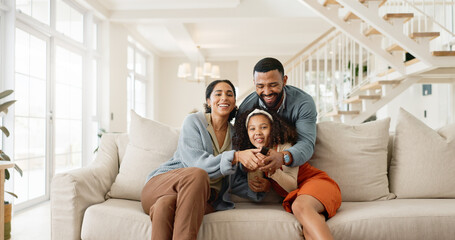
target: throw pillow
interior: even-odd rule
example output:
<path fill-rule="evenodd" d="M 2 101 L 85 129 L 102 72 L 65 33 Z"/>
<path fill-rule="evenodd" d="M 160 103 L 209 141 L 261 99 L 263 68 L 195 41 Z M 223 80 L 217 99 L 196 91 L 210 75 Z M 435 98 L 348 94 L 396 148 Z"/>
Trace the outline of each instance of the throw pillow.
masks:
<path fill-rule="evenodd" d="M 390 118 L 356 125 L 350 125 L 334 122 L 322 122 L 317 124 L 317 135 L 314 154 L 310 161 L 311 165 L 325 172 L 338 183 L 341 191 L 343 201 L 367 201 L 391 199 L 395 196 L 390 193 L 388 188 L 387 167 L 387 148 L 389 137 L 389 132 Z"/>
<path fill-rule="evenodd" d="M 436 131 L 432 129 L 403 109 L 400 109 L 397 121 L 393 155 L 390 167 L 390 185 L 391 191 L 397 195 L 397 198 L 455 198 L 455 124 L 448 125 Z"/>
<path fill-rule="evenodd" d="M 177 148 L 179 134 L 177 130 L 171 127 L 155 121 L 144 118 L 131 111 L 131 117 L 129 139 L 122 162 L 120 164 L 119 172 L 108 194 L 108 197 L 136 200 L 140 200 L 141 196 L 141 192 L 148 174 L 158 167 L 162 163 L 170 159 Z"/>

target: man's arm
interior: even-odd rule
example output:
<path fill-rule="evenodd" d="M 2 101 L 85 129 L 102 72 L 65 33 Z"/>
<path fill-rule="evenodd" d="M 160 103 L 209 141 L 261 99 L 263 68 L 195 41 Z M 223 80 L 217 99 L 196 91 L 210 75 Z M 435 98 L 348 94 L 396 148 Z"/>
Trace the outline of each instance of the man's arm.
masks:
<path fill-rule="evenodd" d="M 316 122 L 317 114 L 314 102 L 310 101 L 312 102 L 307 102 L 300 107 L 298 119 L 295 124 L 298 136 L 297 143 L 287 150 L 287 151 L 291 153 L 293 160 L 291 166 L 299 166 L 304 164 L 310 159 L 314 152 L 314 147 L 316 139 Z"/>
<path fill-rule="evenodd" d="M 313 155 L 316 138 L 316 122 L 317 114 L 315 104 L 310 96 L 310 99 L 304 102 L 298 107 L 294 108 L 289 119 L 297 119 L 295 123 L 296 129 L 298 136 L 297 143 L 285 151 L 281 152 L 277 152 L 272 149 L 270 152 L 268 157 L 263 160 L 261 170 L 269 174 L 273 174 L 283 163 L 284 159 L 284 154 L 288 154 L 291 161 L 290 167 L 300 166 L 307 162 L 311 157 Z"/>
<path fill-rule="evenodd" d="M 292 162 L 290 166 L 298 166 L 302 165 L 308 161 L 312 156 L 314 152 L 314 147 L 316 139 L 316 123 L 317 115 L 316 108 L 314 102 L 311 98 L 311 101 L 306 101 L 298 108 L 299 110 L 298 112 L 294 112 L 291 114 L 298 114 L 297 120 L 295 124 L 298 137 L 297 143 L 287 150 L 292 156 Z"/>

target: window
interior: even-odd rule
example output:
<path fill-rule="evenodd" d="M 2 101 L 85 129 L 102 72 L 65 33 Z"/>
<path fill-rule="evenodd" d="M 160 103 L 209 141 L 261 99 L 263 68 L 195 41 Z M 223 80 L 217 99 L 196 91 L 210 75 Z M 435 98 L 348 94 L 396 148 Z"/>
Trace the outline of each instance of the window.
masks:
<path fill-rule="evenodd" d="M 79 42 L 83 42 L 83 14 L 78 11 L 74 8 L 68 5 L 65 1 L 61 0 L 56 0 L 56 30 L 75 40 Z"/>
<path fill-rule="evenodd" d="M 76 168 L 81 167 L 82 147 L 82 56 L 68 50 L 59 46 L 56 49 L 56 67 L 55 104 L 55 118 L 54 122 L 55 128 L 55 169 L 56 173 L 69 170 Z"/>
<path fill-rule="evenodd" d="M 146 116 L 146 101 L 147 79 L 147 56 L 145 52 L 141 50 L 139 45 L 131 43 L 127 50 L 127 66 L 129 74 L 127 78 L 127 120 L 129 124 L 130 118 L 130 109 L 135 110 L 138 114 L 142 116 Z"/>
<path fill-rule="evenodd" d="M 101 20 L 95 18 L 93 13 L 84 9 L 74 0 L 17 0 L 16 17 L 14 21 L 7 19 L 8 26 L 16 26 L 16 34 L 5 35 L 1 31 L 0 42 L 10 39 L 14 48 L 14 76 L 14 80 L 16 102 L 14 116 L 14 128 L 9 130 L 14 136 L 14 142 L 6 145 L 15 145 L 10 155 L 14 154 L 14 160 L 24 171 L 23 177 L 13 173 L 12 189 L 8 189 L 18 194 L 20 199 L 14 200 L 15 209 L 19 210 L 49 198 L 49 185 L 53 174 L 81 167 L 86 159 L 93 158 L 93 152 L 98 144 L 97 136 L 99 125 L 97 102 L 99 68 L 104 58 L 98 48 L 98 33 L 103 25 Z M 3 13 L 0 7 L 0 19 Z"/>
<path fill-rule="evenodd" d="M 14 177 L 14 188 L 16 193 L 19 197 L 15 203 L 19 203 L 46 195 L 45 183 L 46 177 L 46 114 L 47 58 L 46 54 L 47 48 L 47 42 L 35 36 L 20 29 L 16 29 L 16 34 L 15 83 L 15 98 L 19 100 L 15 105 L 15 122 L 14 131 L 15 135 L 14 152 L 14 159 L 16 164 L 22 168 L 23 172 L 23 177 Z"/>
<path fill-rule="evenodd" d="M 48 25 L 50 24 L 50 0 L 17 0 L 16 3 L 16 9 L 21 11 L 21 12 L 30 16 L 34 18 L 39 21 Z"/>

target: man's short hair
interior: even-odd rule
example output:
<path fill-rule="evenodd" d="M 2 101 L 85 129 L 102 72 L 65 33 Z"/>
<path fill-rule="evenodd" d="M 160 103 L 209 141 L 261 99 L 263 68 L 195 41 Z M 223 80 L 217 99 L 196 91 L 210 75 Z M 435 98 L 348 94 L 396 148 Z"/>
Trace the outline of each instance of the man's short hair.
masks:
<path fill-rule="evenodd" d="M 253 76 L 255 72 L 259 72 L 264 73 L 274 70 L 278 70 L 279 74 L 280 72 L 283 78 L 284 76 L 284 68 L 281 62 L 274 58 L 268 57 L 260 60 L 255 66 L 253 72 Z"/>

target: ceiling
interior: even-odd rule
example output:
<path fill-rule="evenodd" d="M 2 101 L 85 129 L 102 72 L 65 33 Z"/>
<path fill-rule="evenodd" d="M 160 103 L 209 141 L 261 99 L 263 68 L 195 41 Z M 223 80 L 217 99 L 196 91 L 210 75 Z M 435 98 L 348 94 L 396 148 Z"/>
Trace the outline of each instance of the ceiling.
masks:
<path fill-rule="evenodd" d="M 235 59 L 241 56 L 292 56 L 330 28 L 329 24 L 315 14 L 299 0 L 86 0 L 105 9 L 111 21 L 125 24 L 134 33 L 141 36 L 148 43 L 148 47 L 161 57 L 187 57 L 193 61 L 202 59 L 215 60 L 228 60 Z"/>

